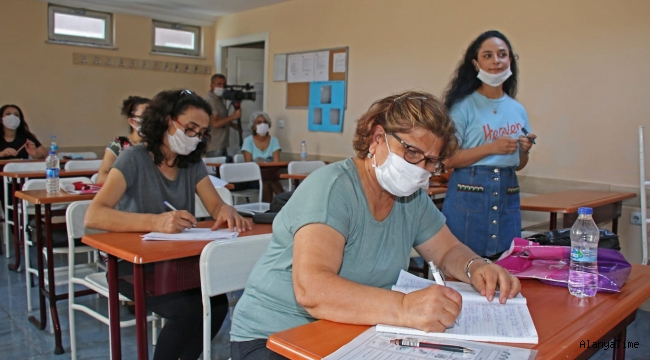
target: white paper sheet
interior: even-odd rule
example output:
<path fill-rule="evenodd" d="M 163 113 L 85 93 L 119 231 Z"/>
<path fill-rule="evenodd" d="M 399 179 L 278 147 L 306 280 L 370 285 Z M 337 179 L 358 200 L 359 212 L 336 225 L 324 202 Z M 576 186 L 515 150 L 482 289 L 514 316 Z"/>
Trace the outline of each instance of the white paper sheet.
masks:
<path fill-rule="evenodd" d="M 333 72 L 346 72 L 346 58 L 347 54 L 345 53 L 335 53 L 333 56 Z"/>
<path fill-rule="evenodd" d="M 287 58 L 287 54 L 274 54 L 274 70 L 273 81 L 286 81 Z"/>
<path fill-rule="evenodd" d="M 238 236 L 238 232 L 231 232 L 226 229 L 221 229 L 214 231 L 207 228 L 193 228 L 191 229 L 187 229 L 179 233 L 173 234 L 154 232 L 142 235 L 143 240 L 186 240 L 184 241 L 193 240 L 206 240 L 229 239 L 235 238 Z"/>
<path fill-rule="evenodd" d="M 314 71 L 315 53 L 305 53 L 301 54 L 293 54 L 289 55 L 288 60 L 288 77 L 287 82 L 291 83 L 308 82 L 312 82 L 314 78 Z"/>
<path fill-rule="evenodd" d="M 313 81 L 329 81 L 329 51 L 324 51 L 315 53 L 315 63 L 314 76 Z"/>
<path fill-rule="evenodd" d="M 500 345 L 459 340 L 424 338 L 417 337 L 418 340 L 433 343 L 460 346 L 474 350 L 474 354 L 466 354 L 434 349 L 407 347 L 391 344 L 389 340 L 403 338 L 399 335 L 376 332 L 373 326 L 352 341 L 323 359 L 326 360 L 376 359 L 389 360 L 401 360 L 406 359 L 410 360 L 423 359 L 458 359 L 469 360 L 488 359 L 511 360 L 534 359 L 537 354 L 537 350 L 532 350 Z"/>
<path fill-rule="evenodd" d="M 213 186 L 216 187 L 224 187 L 229 183 L 215 176 L 211 175 L 209 175 L 210 180 Z"/>

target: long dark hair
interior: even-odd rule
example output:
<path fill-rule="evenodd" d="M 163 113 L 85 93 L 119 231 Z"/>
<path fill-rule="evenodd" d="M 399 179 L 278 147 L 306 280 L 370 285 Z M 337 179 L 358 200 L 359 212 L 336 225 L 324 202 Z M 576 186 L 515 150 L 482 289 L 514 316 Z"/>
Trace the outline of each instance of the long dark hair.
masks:
<path fill-rule="evenodd" d="M 21 135 L 26 138 L 31 140 L 36 138 L 34 134 L 30 132 L 29 127 L 24 118 L 24 115 L 21 109 L 17 105 L 10 104 L 0 107 L 0 118 L 4 116 L 5 109 L 12 107 L 18 110 L 20 120 L 20 124 L 16 130 L 16 135 Z M 4 138 L 4 126 L 0 126 L 0 136 Z"/>
<path fill-rule="evenodd" d="M 212 113 L 210 105 L 203 98 L 188 90 L 171 90 L 158 93 L 149 104 L 143 115 L 143 119 L 140 131 L 146 149 L 154 155 L 154 163 L 159 166 L 165 159 L 161 148 L 163 144 L 164 137 L 168 130 L 170 119 L 174 119 L 185 112 L 190 107 L 194 107 L 205 111 L 210 117 Z M 202 156 L 206 150 L 207 144 L 203 141 L 198 144 L 196 149 L 187 155 L 178 155 L 175 159 L 173 164 L 167 164 L 171 166 L 177 165 L 180 168 L 185 168 L 194 163 L 200 162 Z"/>
<path fill-rule="evenodd" d="M 121 114 L 127 118 L 131 118 L 134 114 L 134 110 L 135 111 L 139 105 L 145 104 L 149 104 L 151 100 L 147 98 L 136 96 L 130 96 L 126 99 L 122 101 Z M 134 130 L 129 124 L 130 133 L 134 132 Z"/>
<path fill-rule="evenodd" d="M 478 89 L 482 83 L 477 77 L 478 72 L 473 64 L 473 60 L 478 61 L 478 51 L 485 40 L 495 37 L 504 41 L 508 48 L 510 60 L 510 67 L 512 74 L 503 84 L 503 91 L 512 98 L 515 98 L 517 91 L 518 72 L 517 61 L 517 57 L 514 53 L 510 42 L 501 32 L 494 30 L 483 32 L 468 47 L 462 60 L 458 65 L 453 78 L 444 93 L 444 102 L 448 109 Z"/>

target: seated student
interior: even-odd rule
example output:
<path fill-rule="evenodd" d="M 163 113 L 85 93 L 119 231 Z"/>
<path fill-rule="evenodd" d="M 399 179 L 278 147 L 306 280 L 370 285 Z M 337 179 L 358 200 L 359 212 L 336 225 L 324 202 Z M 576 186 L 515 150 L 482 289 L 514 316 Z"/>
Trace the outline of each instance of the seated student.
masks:
<path fill-rule="evenodd" d="M 48 156 L 48 151 L 43 147 L 34 134 L 31 133 L 24 117 L 22 110 L 17 105 L 5 105 L 0 108 L 0 112 L 2 119 L 2 127 L 0 127 L 0 159 L 7 159 L 16 158 L 27 159 L 30 157 L 34 159 L 43 159 Z"/>
<path fill-rule="evenodd" d="M 520 291 L 519 280 L 499 266 L 485 261 L 456 239 L 445 225 L 445 218 L 423 190 L 428 186 L 430 174 L 443 168 L 442 161 L 451 155 L 457 147 L 456 130 L 443 104 L 430 94 L 421 92 L 406 92 L 376 101 L 359 120 L 354 139 L 355 157 L 320 168 L 307 177 L 275 219 L 272 238 L 266 252 L 252 270 L 244 292 L 236 307 L 231 328 L 231 359 L 282 359 L 266 348 L 266 341 L 271 334 L 320 319 L 352 324 L 374 325 L 379 323 L 415 328 L 427 331 L 443 331 L 454 322 L 461 309 L 461 295 L 449 287 L 435 286 L 408 294 L 391 291 L 400 271 L 407 268 L 412 246 L 426 261 L 433 261 L 448 275 L 471 284 L 492 302 L 496 287 L 500 286 L 500 302 L 504 303 Z"/>
<path fill-rule="evenodd" d="M 269 135 L 269 130 L 271 126 L 271 119 L 267 113 L 259 111 L 251 114 L 250 118 L 251 128 L 254 133 L 243 140 L 242 151 L 246 162 L 276 162 L 280 161 L 280 154 L 281 148 L 278 140 L 276 137 Z M 285 192 L 278 179 L 274 180 L 263 180 L 263 187 L 264 185 L 262 201 L 269 203 L 273 200 L 273 196 Z M 272 169 L 273 173 L 263 178 L 274 178 L 276 169 Z M 263 174 L 265 169 L 262 169 Z"/>
<path fill-rule="evenodd" d="M 151 99 L 135 96 L 130 96 L 122 102 L 121 114 L 126 117 L 129 128 L 129 136 L 120 136 L 114 137 L 105 150 L 104 156 L 100 167 L 98 171 L 97 184 L 103 184 L 111 168 L 121 151 L 133 145 L 137 145 L 141 142 L 141 138 L 139 131 L 142 121 L 142 116 Z"/>
<path fill-rule="evenodd" d="M 200 97 L 188 90 L 162 91 L 151 102 L 144 114 L 141 129 L 142 143 L 125 149 L 114 163 L 103 186 L 89 206 L 85 219 L 86 227 L 116 232 L 155 232 L 176 233 L 195 225 L 195 192 L 215 220 L 213 230 L 225 223 L 232 230 L 242 232 L 252 229 L 252 222 L 239 216 L 233 207 L 224 204 L 211 182 L 201 158 L 209 138 L 208 133 L 210 106 Z M 197 359 L 202 351 L 202 304 L 200 288 L 186 291 L 147 298 L 147 308 L 169 320 L 160 332 L 153 359 Z M 211 328 L 213 338 L 220 328 L 228 310 L 228 301 L 225 294 L 211 298 L 212 314 Z M 133 285 L 122 281 L 119 288 L 121 293 L 133 300 Z M 133 264 L 123 261 L 118 270 L 120 276 L 126 276 L 131 269 Z M 165 200 L 179 210 L 171 211 L 163 204 Z"/>

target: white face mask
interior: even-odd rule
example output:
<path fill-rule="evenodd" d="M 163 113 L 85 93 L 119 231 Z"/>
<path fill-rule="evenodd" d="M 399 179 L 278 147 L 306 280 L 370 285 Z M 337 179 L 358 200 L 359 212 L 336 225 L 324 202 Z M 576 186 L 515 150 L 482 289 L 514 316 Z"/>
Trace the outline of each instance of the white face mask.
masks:
<path fill-rule="evenodd" d="M 384 133 L 389 154 L 384 164 L 377 166 L 375 156 L 373 156 L 373 164 L 378 182 L 383 189 L 396 196 L 408 196 L 416 192 L 420 188 L 426 189 L 429 185 L 429 179 L 431 175 L 428 171 L 416 165 L 408 163 L 407 161 L 393 153 L 390 149 L 386 135 Z"/>
<path fill-rule="evenodd" d="M 199 137 L 190 137 L 186 135 L 183 131 L 177 127 L 174 135 L 170 135 L 169 132 L 166 133 L 170 149 L 174 152 L 179 155 L 187 155 L 194 151 L 200 141 Z"/>
<path fill-rule="evenodd" d="M 264 135 L 268 134 L 269 129 L 269 125 L 266 123 L 263 123 L 256 125 L 256 133 L 261 136 L 266 136 Z"/>
<path fill-rule="evenodd" d="M 14 130 L 20 125 L 20 118 L 17 116 L 12 114 L 10 115 L 4 116 L 2 119 L 3 125 L 9 129 Z"/>
<path fill-rule="evenodd" d="M 504 83 L 512 74 L 510 67 L 503 71 L 497 74 L 488 73 L 479 67 L 479 71 L 477 75 L 477 78 L 487 85 L 494 87 L 497 87 Z"/>
<path fill-rule="evenodd" d="M 129 125 L 133 128 L 136 133 L 140 134 L 141 125 L 141 120 L 136 120 L 136 118 L 134 117 L 130 119 L 132 120 L 138 124 L 140 125 L 134 125 L 133 123 L 129 122 Z"/>
<path fill-rule="evenodd" d="M 213 92 L 216 96 L 221 97 L 223 95 L 224 89 L 225 88 L 215 87 L 213 91 Z"/>

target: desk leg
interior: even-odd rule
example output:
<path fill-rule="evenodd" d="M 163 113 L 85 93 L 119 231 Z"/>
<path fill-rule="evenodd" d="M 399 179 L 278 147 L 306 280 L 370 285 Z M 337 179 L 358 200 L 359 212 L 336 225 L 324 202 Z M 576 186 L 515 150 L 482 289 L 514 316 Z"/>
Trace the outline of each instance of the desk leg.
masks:
<path fill-rule="evenodd" d="M 17 191 L 19 186 L 17 178 L 12 178 L 11 196 L 12 200 L 13 209 L 12 214 L 12 218 L 14 223 L 13 227 L 14 249 L 14 263 L 8 265 L 9 269 L 16 272 L 19 270 L 21 262 L 21 252 L 20 229 L 18 211 L 18 200 L 15 196 L 15 191 Z M 6 238 L 5 241 L 9 241 Z"/>
<path fill-rule="evenodd" d="M 550 223 L 549 230 L 552 230 L 557 229 L 557 213 L 553 212 L 551 212 L 550 215 Z"/>
<path fill-rule="evenodd" d="M 618 234 L 618 217 L 616 217 L 612 219 L 612 231 L 614 234 Z"/>
<path fill-rule="evenodd" d="M 146 309 L 144 283 L 144 264 L 134 264 L 134 284 L 136 315 L 136 336 L 138 352 L 138 360 L 148 360 L 148 345 L 147 332 Z"/>
<path fill-rule="evenodd" d="M 44 331 L 47 320 L 46 315 L 45 295 L 44 297 L 43 291 L 45 287 L 44 281 L 43 252 L 42 254 L 43 246 L 43 242 L 41 234 L 41 223 L 38 221 L 41 217 L 41 204 L 35 204 L 35 217 L 37 220 L 35 222 L 36 242 L 37 258 L 38 286 L 39 307 L 40 315 L 40 321 L 33 316 L 29 316 L 28 319 L 31 323 L 39 329 Z"/>
<path fill-rule="evenodd" d="M 55 346 L 54 355 L 64 354 L 64 350 L 62 345 L 61 328 L 56 304 L 57 300 L 56 291 L 54 268 L 52 236 L 52 227 L 51 220 L 52 216 L 51 211 L 51 204 L 45 204 L 45 221 L 47 262 L 48 272 L 48 288 L 47 293 L 49 301 L 51 315 L 55 336 Z M 36 222 L 40 222 L 40 218 L 36 218 Z"/>
<path fill-rule="evenodd" d="M 109 297 L 109 318 L 110 340 L 112 360 L 121 360 L 121 339 L 119 317 L 119 298 L 117 262 L 117 258 L 113 255 L 108 254 L 108 270 L 107 268 L 108 275 Z"/>

